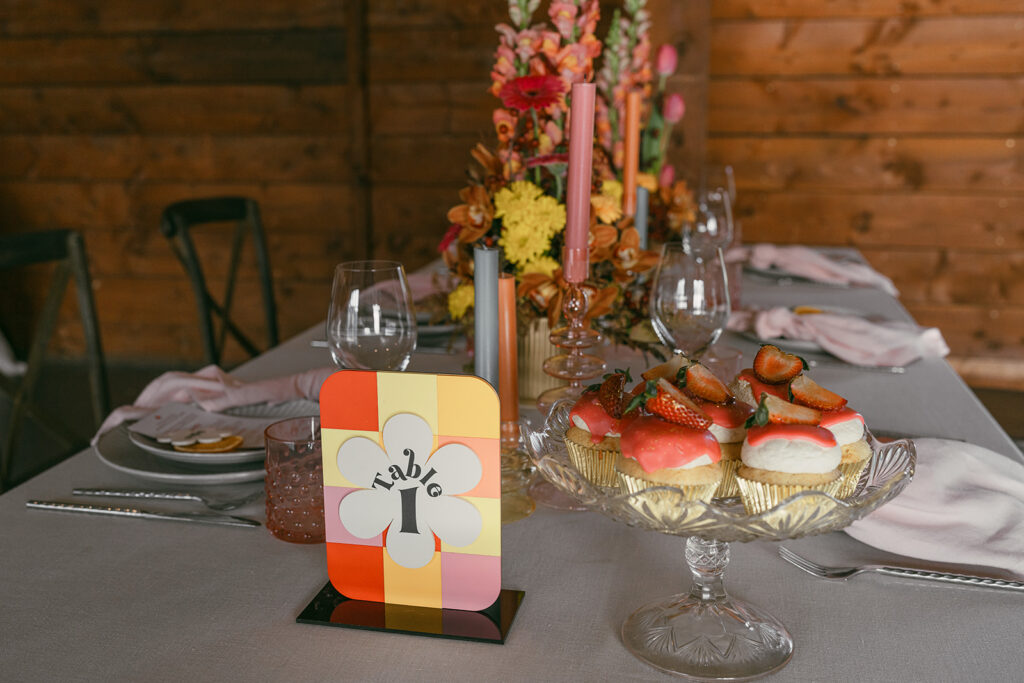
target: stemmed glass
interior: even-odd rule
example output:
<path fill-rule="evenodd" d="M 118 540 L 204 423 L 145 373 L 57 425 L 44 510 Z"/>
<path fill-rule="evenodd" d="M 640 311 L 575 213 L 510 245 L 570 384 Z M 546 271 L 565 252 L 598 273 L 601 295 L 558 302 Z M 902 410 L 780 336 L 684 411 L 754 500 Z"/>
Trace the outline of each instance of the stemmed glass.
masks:
<path fill-rule="evenodd" d="M 722 248 L 708 245 L 698 249 L 696 244 L 667 243 L 663 246 L 660 263 L 653 278 L 650 305 L 653 326 L 660 340 L 676 352 L 695 359 L 700 357 L 718 338 L 726 325 L 730 311 L 728 284 Z"/>
<path fill-rule="evenodd" d="M 417 328 L 410 290 L 404 269 L 400 263 L 391 261 L 358 261 L 339 264 L 335 269 L 330 306 L 327 321 L 327 340 L 333 362 L 337 367 L 376 370 L 404 370 L 408 364 L 417 342 Z"/>

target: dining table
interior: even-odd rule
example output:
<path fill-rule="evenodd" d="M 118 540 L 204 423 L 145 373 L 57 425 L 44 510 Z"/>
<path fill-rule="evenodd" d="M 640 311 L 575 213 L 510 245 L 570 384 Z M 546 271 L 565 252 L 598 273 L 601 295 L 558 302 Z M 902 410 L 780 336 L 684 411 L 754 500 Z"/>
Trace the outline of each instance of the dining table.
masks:
<path fill-rule="evenodd" d="M 538 507 L 531 516 L 502 526 L 502 586 L 526 593 L 503 644 L 296 623 L 296 617 L 327 583 L 325 545 L 284 543 L 266 530 L 68 514 L 26 508 L 29 499 L 74 501 L 73 487 L 155 487 L 105 465 L 89 447 L 0 497 L 0 680 L 273 681 L 667 680 L 673 678 L 632 656 L 619 637 L 622 623 L 639 606 L 688 589 L 691 577 L 683 558 L 685 538 L 630 527 L 596 512 Z M 770 612 L 789 629 L 795 644 L 792 660 L 767 681 L 1018 681 L 1024 679 L 1024 594 L 872 574 L 841 582 L 820 580 L 779 559 L 777 542 L 732 543 L 732 559 L 724 579 L 729 592 Z M 962 440 L 1022 462 L 1020 450 L 943 357 L 923 358 L 898 371 L 852 366 L 824 353 L 808 352 L 814 380 L 849 399 L 877 434 Z M 872 287 L 841 287 L 747 273 L 742 280 L 743 306 L 833 306 L 888 320 L 913 321 L 899 299 Z M 331 364 L 319 323 L 232 371 L 240 380 L 259 380 Z M 841 531 L 784 542 L 799 554 L 830 564 L 878 561 L 916 563 L 860 543 Z M 409 371 L 466 373 L 466 352 L 426 348 L 415 352 Z M 630 365 L 635 377 L 652 359 L 608 344 L 602 349 L 610 365 Z M 759 341 L 727 330 L 716 344 L 739 350 L 748 368 Z M 231 514 L 262 518 L 264 502 L 256 500 Z M 525 404 L 521 414 L 536 422 L 541 415 Z M 241 493 L 261 485 L 257 482 L 228 488 Z"/>

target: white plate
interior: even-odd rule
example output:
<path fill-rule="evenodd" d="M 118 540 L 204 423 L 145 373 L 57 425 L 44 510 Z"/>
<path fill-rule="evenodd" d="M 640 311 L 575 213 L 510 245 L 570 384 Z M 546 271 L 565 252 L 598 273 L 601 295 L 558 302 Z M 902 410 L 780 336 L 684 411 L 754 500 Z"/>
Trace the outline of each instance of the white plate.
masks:
<path fill-rule="evenodd" d="M 195 485 L 216 485 L 241 483 L 258 481 L 264 478 L 264 468 L 262 463 L 247 463 L 231 465 L 205 465 L 200 468 L 176 462 L 143 450 L 134 445 L 128 437 L 127 429 L 119 427 L 101 436 L 96 447 L 97 455 L 103 463 L 116 470 L 150 481 Z"/>
<path fill-rule="evenodd" d="M 262 462 L 265 456 L 265 449 L 261 448 L 238 450 L 221 453 L 195 453 L 175 450 L 170 444 L 163 443 L 146 436 L 128 430 L 128 437 L 132 444 L 154 455 L 174 461 L 198 466 L 229 465 L 245 463 Z M 294 417 L 301 417 L 319 414 L 319 403 L 307 400 L 296 400 L 277 404 L 259 404 L 243 406 L 227 409 L 222 413 L 234 416 L 252 418 L 267 418 L 273 421 Z"/>

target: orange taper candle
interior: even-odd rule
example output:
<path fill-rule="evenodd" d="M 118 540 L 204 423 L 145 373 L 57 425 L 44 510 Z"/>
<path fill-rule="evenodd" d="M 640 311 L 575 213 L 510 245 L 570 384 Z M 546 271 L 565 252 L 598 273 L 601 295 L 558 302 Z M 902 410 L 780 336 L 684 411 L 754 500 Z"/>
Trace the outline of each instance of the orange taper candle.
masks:
<path fill-rule="evenodd" d="M 640 121 L 641 99 L 641 92 L 633 90 L 627 94 L 625 114 L 623 177 L 623 211 L 625 215 L 634 216 L 636 208 L 636 184 L 639 165 Z"/>
<path fill-rule="evenodd" d="M 502 423 L 504 436 L 504 425 L 509 424 L 514 425 L 514 431 L 518 435 L 518 371 L 516 309 L 516 287 L 514 275 L 502 274 L 499 278 L 498 286 L 499 314 L 498 337 L 500 418 Z"/>

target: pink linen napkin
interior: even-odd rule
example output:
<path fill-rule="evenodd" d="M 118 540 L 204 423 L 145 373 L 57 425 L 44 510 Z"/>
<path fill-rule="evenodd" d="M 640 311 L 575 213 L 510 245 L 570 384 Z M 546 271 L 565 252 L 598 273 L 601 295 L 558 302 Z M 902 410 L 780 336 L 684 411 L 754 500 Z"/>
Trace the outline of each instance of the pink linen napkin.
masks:
<path fill-rule="evenodd" d="M 865 285 L 881 289 L 895 297 L 900 294 L 891 280 L 867 265 L 860 263 L 833 260 L 817 250 L 797 245 L 782 246 L 770 244 L 756 244 L 749 248 L 748 261 L 752 267 L 762 269 L 777 268 L 790 274 L 825 283 Z"/>
<path fill-rule="evenodd" d="M 207 411 L 214 412 L 237 406 L 264 403 L 278 403 L 298 399 L 318 400 L 321 384 L 336 370 L 332 367 L 323 367 L 297 374 L 253 382 L 244 382 L 232 377 L 215 365 L 209 365 L 195 373 L 167 372 L 152 381 L 140 394 L 132 406 L 123 406 L 116 409 L 108 416 L 91 442 L 94 447 L 100 436 L 127 420 L 140 419 L 165 404 L 175 402 L 186 403 L 195 402 Z"/>
<path fill-rule="evenodd" d="M 950 351 L 938 328 L 920 328 L 912 324 L 894 321 L 877 323 L 858 316 L 827 313 L 797 314 L 784 306 L 767 310 L 734 314 L 729 320 L 729 328 L 736 330 L 748 329 L 761 339 L 784 338 L 814 342 L 833 355 L 852 364 L 867 366 L 903 366 L 923 357 L 945 357 Z"/>
<path fill-rule="evenodd" d="M 975 445 L 940 439 L 915 439 L 917 461 L 915 478 L 899 496 L 846 529 L 846 533 L 865 544 L 896 554 L 939 562 L 977 565 L 1004 569 L 1024 578 L 1024 464 Z"/>

